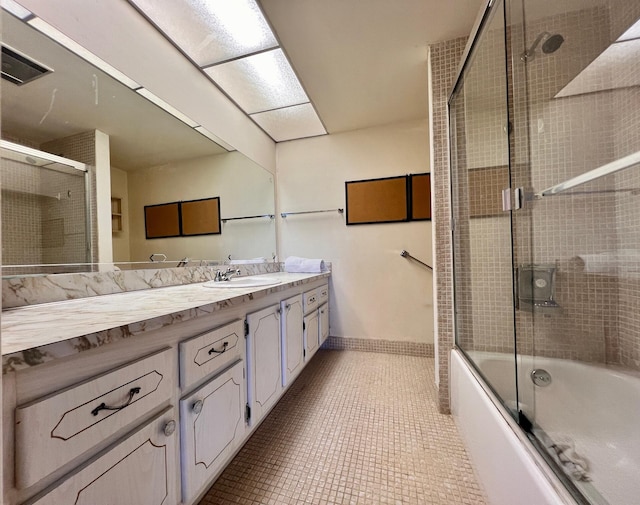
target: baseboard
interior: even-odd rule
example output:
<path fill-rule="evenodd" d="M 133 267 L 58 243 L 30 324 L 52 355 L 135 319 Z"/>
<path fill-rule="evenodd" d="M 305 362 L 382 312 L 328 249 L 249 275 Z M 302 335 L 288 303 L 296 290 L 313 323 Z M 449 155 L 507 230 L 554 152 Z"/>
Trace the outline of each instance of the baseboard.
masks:
<path fill-rule="evenodd" d="M 396 354 L 426 357 L 434 357 L 434 344 L 402 341 L 395 341 L 379 339 L 371 339 L 348 337 L 337 337 L 329 336 L 322 346 L 323 349 L 340 350 L 350 350 L 391 354 Z"/>

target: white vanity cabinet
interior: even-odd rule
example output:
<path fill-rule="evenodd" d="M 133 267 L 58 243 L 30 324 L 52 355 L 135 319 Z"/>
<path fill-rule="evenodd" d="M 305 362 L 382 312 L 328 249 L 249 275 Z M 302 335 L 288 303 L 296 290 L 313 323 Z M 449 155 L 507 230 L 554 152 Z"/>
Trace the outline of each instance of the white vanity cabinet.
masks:
<path fill-rule="evenodd" d="M 248 422 L 249 426 L 255 426 L 277 401 L 280 397 L 282 392 L 281 369 L 281 343 L 280 328 L 281 311 L 279 305 L 273 305 L 257 312 L 252 313 L 247 316 L 247 391 L 248 399 L 247 406 Z"/>
<path fill-rule="evenodd" d="M 16 487 L 22 489 L 31 486 L 59 468 L 86 453 L 103 440 L 124 430 L 171 398 L 175 384 L 173 354 L 169 348 L 113 370 L 56 393 L 18 407 L 15 412 L 15 438 L 18 449 L 16 456 Z"/>
<path fill-rule="evenodd" d="M 114 505 L 118 504 L 153 505 L 172 505 L 178 503 L 175 454 L 177 439 L 175 410 L 171 407 L 147 423 L 102 455 L 63 480 L 60 484 L 45 494 L 30 501 L 28 505 L 60 505 L 64 504 L 87 505 Z"/>
<path fill-rule="evenodd" d="M 282 383 L 283 387 L 288 386 L 297 376 L 301 371 L 304 365 L 303 317 L 303 298 L 300 294 L 286 299 L 281 302 L 282 324 Z"/>
<path fill-rule="evenodd" d="M 319 347 L 325 342 L 329 335 L 329 289 L 328 284 L 324 284 L 317 289 L 318 295 L 318 302 L 319 306 L 318 310 L 319 314 Z"/>
<path fill-rule="evenodd" d="M 182 477 L 182 495 L 184 503 L 189 503 L 203 487 L 214 477 L 245 439 L 245 373 L 243 361 L 239 361 L 218 375 L 180 402 L 181 435 L 182 445 L 181 457 Z"/>
<path fill-rule="evenodd" d="M 317 279 L 241 300 L 194 318 L 151 329 L 120 341 L 106 343 L 67 359 L 53 360 L 41 367 L 31 367 L 7 373 L 2 382 L 3 398 L 5 469 L 2 503 L 9 505 L 195 505 L 290 386 L 319 347 L 323 328 L 323 286 Z M 87 305 L 101 301 L 98 296 Z"/>

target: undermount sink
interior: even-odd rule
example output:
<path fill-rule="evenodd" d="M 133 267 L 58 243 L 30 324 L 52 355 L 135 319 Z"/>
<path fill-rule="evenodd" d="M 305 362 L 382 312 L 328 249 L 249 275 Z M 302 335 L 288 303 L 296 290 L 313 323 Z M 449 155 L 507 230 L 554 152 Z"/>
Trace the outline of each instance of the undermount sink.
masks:
<path fill-rule="evenodd" d="M 210 281 L 204 284 L 203 287 L 214 288 L 239 288 L 258 287 L 276 285 L 281 283 L 282 281 L 273 277 L 259 276 L 249 276 L 245 277 L 233 277 L 227 281 Z"/>

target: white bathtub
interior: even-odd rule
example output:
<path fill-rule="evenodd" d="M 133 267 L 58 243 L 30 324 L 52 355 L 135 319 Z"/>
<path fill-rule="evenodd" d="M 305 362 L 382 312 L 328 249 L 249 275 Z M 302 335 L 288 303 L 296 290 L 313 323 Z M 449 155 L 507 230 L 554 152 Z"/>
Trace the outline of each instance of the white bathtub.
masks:
<path fill-rule="evenodd" d="M 573 481 L 594 503 L 608 503 L 612 505 L 631 505 L 640 503 L 640 374 L 626 373 L 617 368 L 549 358 L 523 356 L 518 359 L 518 374 L 520 406 L 524 413 L 554 441 L 572 441 L 578 454 L 589 461 L 588 482 Z M 513 357 L 508 355 L 474 352 L 472 357 L 483 373 L 511 408 L 514 404 L 510 400 L 515 399 Z M 529 376 L 534 368 L 547 370 L 552 378 L 551 384 L 545 387 L 535 386 Z M 535 454 L 531 454 L 537 466 L 557 491 L 558 484 Z M 452 390 L 452 401 L 458 402 L 456 408 L 460 411 L 460 402 L 470 401 L 459 396 L 454 400 Z M 459 357 L 454 361 L 468 369 L 465 360 Z M 516 428 L 510 429 L 522 439 Z M 559 498 L 566 501 L 566 496 Z"/>

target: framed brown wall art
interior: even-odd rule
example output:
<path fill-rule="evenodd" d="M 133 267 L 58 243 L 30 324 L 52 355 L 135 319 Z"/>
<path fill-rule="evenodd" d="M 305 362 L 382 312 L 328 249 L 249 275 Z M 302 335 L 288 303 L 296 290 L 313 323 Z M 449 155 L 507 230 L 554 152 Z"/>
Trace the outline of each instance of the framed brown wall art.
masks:
<path fill-rule="evenodd" d="M 346 225 L 405 222 L 410 218 L 408 183 L 407 175 L 387 178 L 345 182 L 346 204 L 347 216 Z"/>
<path fill-rule="evenodd" d="M 177 202 L 163 204 L 144 206 L 145 220 L 145 233 L 147 239 L 151 239 L 173 237 L 179 237 L 181 232 L 180 223 L 180 204 Z"/>
<path fill-rule="evenodd" d="M 220 201 L 219 197 L 205 199 L 181 202 L 181 236 L 191 236 L 215 234 L 221 234 Z"/>

